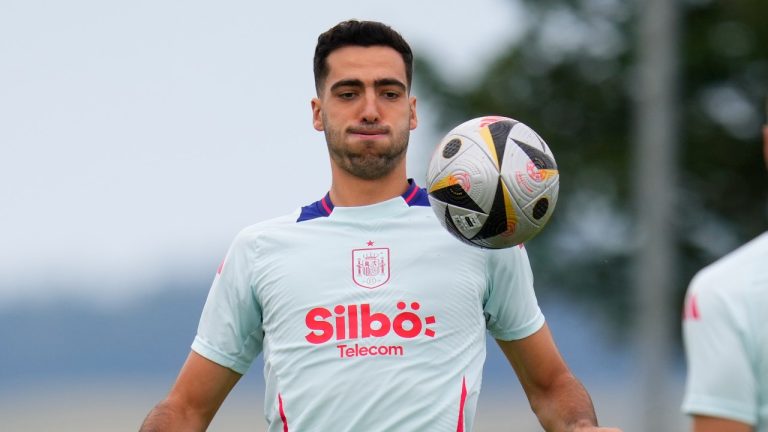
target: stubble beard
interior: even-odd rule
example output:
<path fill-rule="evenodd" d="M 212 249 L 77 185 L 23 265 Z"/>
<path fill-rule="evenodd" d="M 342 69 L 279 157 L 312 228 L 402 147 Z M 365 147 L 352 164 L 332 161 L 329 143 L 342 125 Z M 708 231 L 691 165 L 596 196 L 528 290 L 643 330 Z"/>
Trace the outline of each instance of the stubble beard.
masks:
<path fill-rule="evenodd" d="M 404 158 L 407 150 L 410 133 L 409 129 L 393 131 L 391 145 L 385 148 L 377 148 L 378 144 L 373 141 L 362 143 L 362 148 L 354 149 L 345 144 L 345 132 L 325 127 L 324 131 L 330 156 L 339 167 L 348 173 L 358 178 L 366 180 L 375 180 L 380 179 L 391 173 Z"/>

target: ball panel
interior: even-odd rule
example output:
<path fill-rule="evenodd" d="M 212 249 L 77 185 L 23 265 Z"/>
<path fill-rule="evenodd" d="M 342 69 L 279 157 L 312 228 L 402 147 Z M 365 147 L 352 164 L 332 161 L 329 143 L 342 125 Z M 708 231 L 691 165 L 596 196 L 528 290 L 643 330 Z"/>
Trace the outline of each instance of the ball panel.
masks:
<path fill-rule="evenodd" d="M 472 146 L 472 141 L 467 141 L 466 146 L 464 142 L 467 138 L 458 136 L 454 134 L 445 137 L 438 146 L 433 154 L 428 168 L 427 179 L 434 179 L 437 177 L 445 177 L 442 173 L 451 163 L 454 160 L 458 158 Z M 454 152 L 450 150 L 446 151 L 449 147 L 457 149 Z M 459 141 L 462 145 L 456 145 L 455 140 Z M 442 153 L 446 153 L 449 157 L 444 157 Z"/>
<path fill-rule="evenodd" d="M 464 238 L 470 240 L 476 237 L 479 231 L 486 225 L 487 219 L 487 215 L 483 213 L 471 211 L 464 208 L 447 205 L 446 217 L 450 219 L 451 224 L 458 230 Z"/>
<path fill-rule="evenodd" d="M 503 165 L 505 152 L 509 134 L 513 127 L 515 126 L 516 122 L 509 120 L 499 121 L 490 124 L 482 130 L 488 130 L 490 135 L 492 144 L 495 150 L 494 154 L 501 158 L 496 164 L 500 171 Z"/>
<path fill-rule="evenodd" d="M 511 131 L 510 130 L 509 138 L 519 143 L 523 143 L 529 146 L 545 152 L 550 152 L 544 141 L 533 129 L 523 123 L 517 122 Z"/>
<path fill-rule="evenodd" d="M 523 143 L 511 140 L 515 144 L 508 147 L 505 157 L 508 161 L 502 173 L 502 178 L 510 189 L 513 197 L 521 208 L 527 208 L 529 204 L 537 202 L 545 191 L 550 190 L 550 185 L 559 184 L 559 172 L 551 152 L 548 153 Z M 536 220 L 531 213 L 527 216 L 532 220 Z M 550 207 L 554 207 L 554 201 L 550 199 Z"/>
<path fill-rule="evenodd" d="M 548 186 L 549 182 L 545 181 L 539 173 L 534 164 L 522 150 L 515 145 L 512 150 L 508 151 L 505 164 L 505 169 L 502 171 L 501 176 L 515 200 L 522 207 L 528 202 L 537 196 Z"/>
<path fill-rule="evenodd" d="M 439 199 L 449 204 L 461 206 L 469 199 L 476 205 L 467 204 L 470 209 L 486 213 L 491 209 L 499 175 L 495 167 L 488 163 L 488 157 L 483 149 L 475 143 L 465 139 L 463 146 L 468 148 L 451 159 L 443 166 L 441 171 L 432 173 L 427 188 L 429 194 L 437 194 Z M 454 194 L 456 198 L 452 199 L 450 194 Z M 459 190 L 455 185 L 459 186 L 463 191 Z"/>
<path fill-rule="evenodd" d="M 454 182 L 453 176 L 449 176 L 434 185 L 438 188 L 430 189 L 429 192 L 434 198 L 447 204 L 467 209 L 477 212 L 483 212 L 483 210 L 470 196 L 460 184 Z"/>
<path fill-rule="evenodd" d="M 501 179 L 498 180 L 496 192 L 491 209 L 487 216 L 484 226 L 482 228 L 473 239 L 485 239 L 493 237 L 509 231 L 513 231 L 517 221 L 517 216 L 514 210 L 511 206 L 511 200 L 507 191 Z"/>
<path fill-rule="evenodd" d="M 559 183 L 552 183 L 538 196 L 531 200 L 526 206 L 522 208 L 522 213 L 529 222 L 535 227 L 540 228 L 546 224 L 554 211 L 557 200 L 559 189 Z M 545 213 L 537 218 L 537 206 L 542 199 L 546 199 L 548 203 Z"/>
<path fill-rule="evenodd" d="M 519 141 L 513 140 L 521 150 L 523 150 L 528 157 L 534 164 L 537 169 L 542 170 L 556 171 L 557 167 L 553 157 L 545 152 Z"/>
<path fill-rule="evenodd" d="M 468 244 L 472 245 L 472 242 L 466 238 L 460 230 L 454 223 L 447 205 L 441 220 L 442 225 L 455 237 L 460 240 Z"/>
<path fill-rule="evenodd" d="M 468 244 L 473 244 L 469 238 L 474 237 L 481 228 L 486 218 L 485 214 L 471 211 L 459 207 L 451 206 L 429 195 L 429 200 L 432 208 L 437 215 L 439 215 L 438 219 L 442 226 L 457 238 Z"/>

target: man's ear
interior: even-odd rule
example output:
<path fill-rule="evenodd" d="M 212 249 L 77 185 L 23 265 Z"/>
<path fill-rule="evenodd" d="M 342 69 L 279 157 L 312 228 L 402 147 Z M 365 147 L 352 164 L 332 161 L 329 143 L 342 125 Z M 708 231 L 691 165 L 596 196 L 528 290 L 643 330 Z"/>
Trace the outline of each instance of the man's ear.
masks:
<path fill-rule="evenodd" d="M 316 97 L 311 100 L 312 116 L 313 127 L 318 131 L 323 131 L 324 127 L 322 119 L 322 111 L 321 102 L 319 98 Z"/>

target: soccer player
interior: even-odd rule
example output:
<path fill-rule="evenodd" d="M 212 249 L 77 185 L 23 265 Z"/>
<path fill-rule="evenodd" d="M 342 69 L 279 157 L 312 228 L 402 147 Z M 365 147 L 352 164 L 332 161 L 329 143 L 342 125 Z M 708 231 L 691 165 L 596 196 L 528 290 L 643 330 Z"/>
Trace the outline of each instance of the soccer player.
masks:
<path fill-rule="evenodd" d="M 683 333 L 688 365 L 688 374 L 683 411 L 692 416 L 692 431 L 697 432 L 768 432 L 768 231 L 702 270 L 693 278 L 686 297 L 683 326 Z M 763 129 L 764 153 L 768 168 L 768 124 Z"/>
<path fill-rule="evenodd" d="M 251 226 L 237 235 L 213 282 L 189 356 L 168 396 L 149 413 L 140 431 L 197 431 L 206 429 L 223 400 L 260 352 L 264 354 L 266 389 L 264 409 L 269 431 L 375 432 L 380 431 L 469 431 L 472 427 L 482 379 L 486 329 L 494 336 L 516 372 L 538 418 L 547 431 L 614 432 L 619 429 L 598 427 L 589 395 L 567 367 L 556 348 L 534 295 L 531 270 L 524 247 L 488 251 L 460 243 L 441 227 L 429 205 L 425 191 L 407 178 L 405 157 L 410 131 L 417 127 L 416 100 L 410 95 L 413 55 L 407 42 L 390 27 L 376 22 L 344 21 L 319 36 L 313 66 L 317 95 L 311 102 L 314 129 L 325 133 L 332 172 L 330 191 L 321 199 L 291 214 Z"/>

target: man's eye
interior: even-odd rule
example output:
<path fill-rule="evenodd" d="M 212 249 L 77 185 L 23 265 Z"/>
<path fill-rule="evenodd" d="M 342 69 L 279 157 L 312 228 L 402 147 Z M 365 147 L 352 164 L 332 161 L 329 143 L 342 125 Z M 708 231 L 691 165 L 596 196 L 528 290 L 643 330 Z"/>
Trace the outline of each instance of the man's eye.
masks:
<path fill-rule="evenodd" d="M 353 92 L 341 92 L 343 93 L 339 93 L 339 98 L 344 99 L 351 99 L 355 97 L 357 95 Z"/>
<path fill-rule="evenodd" d="M 384 96 L 389 99 L 395 99 L 399 97 L 399 92 L 389 91 L 388 92 L 384 92 Z"/>

